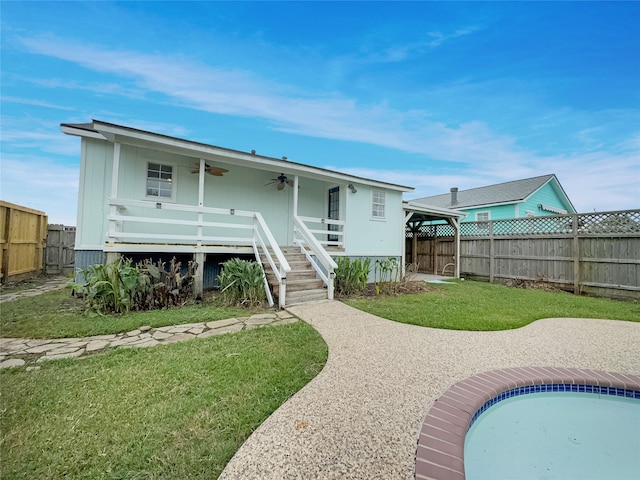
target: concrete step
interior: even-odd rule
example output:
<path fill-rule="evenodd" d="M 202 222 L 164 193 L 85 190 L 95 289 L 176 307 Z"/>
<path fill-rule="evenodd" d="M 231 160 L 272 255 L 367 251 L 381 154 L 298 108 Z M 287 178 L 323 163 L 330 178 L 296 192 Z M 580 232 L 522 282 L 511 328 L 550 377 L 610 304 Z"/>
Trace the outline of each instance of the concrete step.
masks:
<path fill-rule="evenodd" d="M 322 288 L 323 289 L 318 289 L 306 290 L 290 292 L 287 289 L 286 300 L 286 306 L 290 306 L 304 303 L 314 301 L 323 300 L 327 300 L 327 290 Z"/>

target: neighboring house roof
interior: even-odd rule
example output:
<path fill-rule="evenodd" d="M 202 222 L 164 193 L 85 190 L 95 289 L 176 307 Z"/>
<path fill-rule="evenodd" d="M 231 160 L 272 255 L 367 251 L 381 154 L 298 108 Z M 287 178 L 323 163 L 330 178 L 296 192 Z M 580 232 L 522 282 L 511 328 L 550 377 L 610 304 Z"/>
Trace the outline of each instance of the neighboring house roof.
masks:
<path fill-rule="evenodd" d="M 410 202 L 444 208 L 462 209 L 501 204 L 517 203 L 525 200 L 546 184 L 553 181 L 558 188 L 559 194 L 574 213 L 575 209 L 554 174 L 540 176 L 465 190 L 457 191 L 457 202 L 452 205 L 452 193 L 448 193 L 411 200 Z"/>
<path fill-rule="evenodd" d="M 356 176 L 327 169 L 289 161 L 285 156 L 281 159 L 259 155 L 254 150 L 250 153 L 183 139 L 101 121 L 93 119 L 92 123 L 83 123 L 77 124 L 65 123 L 61 124 L 62 131 L 67 134 L 113 141 L 149 148 L 160 149 L 179 154 L 256 168 L 289 174 L 297 174 L 312 178 L 324 180 L 332 179 L 337 181 L 352 182 L 404 192 L 414 191 L 413 187 L 405 186 Z"/>

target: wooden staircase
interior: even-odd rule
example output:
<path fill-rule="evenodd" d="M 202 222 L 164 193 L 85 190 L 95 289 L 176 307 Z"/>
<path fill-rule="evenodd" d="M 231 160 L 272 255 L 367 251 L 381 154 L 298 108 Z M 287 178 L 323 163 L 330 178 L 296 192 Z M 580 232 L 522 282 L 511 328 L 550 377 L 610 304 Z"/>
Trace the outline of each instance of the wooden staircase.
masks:
<path fill-rule="evenodd" d="M 281 247 L 282 252 L 291 268 L 291 271 L 287 273 L 286 282 L 286 291 L 285 306 L 290 306 L 307 302 L 328 299 L 327 290 L 323 284 L 322 280 L 317 278 L 316 273 L 307 259 L 304 253 L 301 252 L 299 247 L 290 246 L 292 247 Z M 272 291 L 275 297 L 279 294 L 279 286 L 270 266 L 267 260 L 261 255 L 262 264 Z M 278 267 L 279 265 L 272 251 L 271 254 Z"/>

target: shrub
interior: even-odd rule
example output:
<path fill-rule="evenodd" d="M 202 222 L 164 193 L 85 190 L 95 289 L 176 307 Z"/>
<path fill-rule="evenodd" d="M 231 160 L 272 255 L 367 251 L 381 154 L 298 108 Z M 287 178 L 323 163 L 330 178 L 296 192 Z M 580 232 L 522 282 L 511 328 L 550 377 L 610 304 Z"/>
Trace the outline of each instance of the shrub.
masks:
<path fill-rule="evenodd" d="M 266 298 L 264 279 L 264 272 L 261 265 L 254 261 L 250 261 L 234 258 L 222 263 L 222 272 L 217 277 L 220 286 L 222 300 L 226 305 L 258 306 L 264 303 Z"/>
<path fill-rule="evenodd" d="M 396 293 L 398 289 L 401 274 L 400 265 L 397 258 L 393 257 L 390 257 L 384 260 L 376 260 L 374 276 L 375 288 L 376 294 L 382 293 L 387 294 Z"/>
<path fill-rule="evenodd" d="M 335 286 L 336 290 L 339 295 L 350 295 L 362 293 L 366 287 L 367 282 L 370 269 L 371 260 L 368 258 L 363 260 L 359 259 L 350 260 L 348 257 L 336 257 L 337 268 L 335 270 Z"/>
<path fill-rule="evenodd" d="M 80 271 L 85 284 L 72 283 L 73 287 L 79 295 L 83 297 L 85 302 L 85 313 L 92 314 L 117 313 L 125 313 L 131 310 L 135 293 L 144 287 L 143 284 L 147 281 L 146 277 L 141 277 L 137 269 L 131 265 L 131 260 L 121 258 L 116 261 L 105 265 L 97 264 Z"/>
<path fill-rule="evenodd" d="M 151 259 L 145 260 L 137 265 L 138 272 L 150 280 L 143 283 L 146 288 L 142 288 L 136 295 L 135 300 L 136 308 L 141 310 L 158 309 L 184 305 L 190 298 L 193 291 L 194 274 L 198 264 L 192 261 L 188 263 L 186 272 L 182 274 L 182 263 L 177 261 L 175 257 L 167 264 L 159 259 L 156 265 Z"/>
<path fill-rule="evenodd" d="M 144 310 L 165 308 L 185 304 L 192 292 L 193 274 L 198 265 L 194 262 L 189 262 L 186 273 L 182 274 L 181 269 L 182 265 L 173 258 L 166 269 L 166 263 L 159 260 L 156 264 L 150 259 L 133 266 L 130 259 L 121 258 L 105 265 L 97 264 L 81 271 L 84 283 L 72 283 L 72 288 L 85 300 L 85 313 L 90 315 L 103 314 L 122 314 L 134 310 Z"/>

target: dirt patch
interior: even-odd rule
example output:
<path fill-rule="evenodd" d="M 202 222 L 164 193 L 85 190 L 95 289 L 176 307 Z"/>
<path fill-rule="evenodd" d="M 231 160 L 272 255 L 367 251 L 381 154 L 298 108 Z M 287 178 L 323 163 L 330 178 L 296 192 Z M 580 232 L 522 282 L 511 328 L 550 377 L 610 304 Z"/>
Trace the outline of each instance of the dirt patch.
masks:
<path fill-rule="evenodd" d="M 505 286 L 514 288 L 529 289 L 540 290 L 554 292 L 563 292 L 565 291 L 549 283 L 542 281 L 537 281 L 518 279 L 512 279 L 505 282 L 504 283 Z"/>
<path fill-rule="evenodd" d="M 372 283 L 368 284 L 362 293 L 355 295 L 341 295 L 338 297 L 344 299 L 353 298 L 371 297 L 380 296 L 397 296 L 435 291 L 434 287 L 427 285 L 427 283 L 423 281 L 404 281 L 398 283 L 398 285 L 388 289 L 382 288 L 380 293 L 376 293 L 376 285 Z"/>

